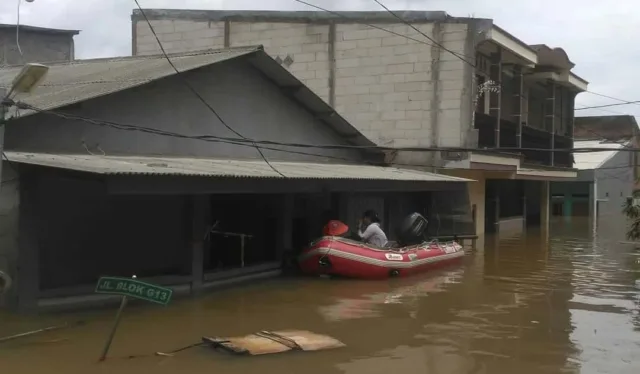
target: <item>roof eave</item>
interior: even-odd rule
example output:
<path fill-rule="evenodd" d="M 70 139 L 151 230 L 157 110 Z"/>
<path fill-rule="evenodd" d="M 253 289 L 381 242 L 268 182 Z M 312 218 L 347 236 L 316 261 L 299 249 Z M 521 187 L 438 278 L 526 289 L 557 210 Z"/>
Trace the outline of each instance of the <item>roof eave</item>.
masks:
<path fill-rule="evenodd" d="M 503 48 L 508 50 L 531 65 L 536 65 L 538 62 L 537 52 L 528 45 L 503 29 L 495 25 L 494 24 L 487 34 L 487 39 Z"/>

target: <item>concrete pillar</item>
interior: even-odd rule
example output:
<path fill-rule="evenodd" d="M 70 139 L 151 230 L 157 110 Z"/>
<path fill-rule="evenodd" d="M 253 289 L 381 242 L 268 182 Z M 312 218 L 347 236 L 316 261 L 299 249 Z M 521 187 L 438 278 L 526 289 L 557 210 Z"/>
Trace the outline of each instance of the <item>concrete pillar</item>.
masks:
<path fill-rule="evenodd" d="M 522 206 L 523 227 L 523 230 L 526 230 L 527 224 L 527 203 L 526 188 L 526 184 L 524 188 L 523 186 Z"/>
<path fill-rule="evenodd" d="M 550 181 L 542 181 L 540 196 L 540 229 L 548 231 L 549 227 L 550 215 Z"/>
<path fill-rule="evenodd" d="M 286 251 L 293 250 L 293 232 L 294 210 L 294 194 L 285 194 L 282 198 L 281 208 L 279 212 L 278 222 L 277 253 L 278 259 L 282 259 L 282 257 Z"/>
<path fill-rule="evenodd" d="M 204 264 L 205 236 L 208 228 L 209 214 L 211 208 L 209 195 L 193 195 L 188 197 L 188 203 L 191 219 L 191 238 L 190 242 L 191 256 L 191 272 L 192 276 L 191 285 L 191 293 L 196 294 L 201 292 L 204 278 Z"/>
<path fill-rule="evenodd" d="M 13 280 L 10 288 L 4 290 L 0 290 L 0 309 L 7 308 L 16 309 L 18 297 L 16 290 L 15 278 L 17 277 L 19 244 L 18 242 L 20 199 L 20 182 L 17 176 L 11 168 L 4 168 L 2 172 L 3 187 L 0 190 L 0 271 L 7 275 Z"/>
<path fill-rule="evenodd" d="M 490 79 L 496 84 L 500 86 L 500 90 L 489 92 L 490 103 L 489 114 L 495 122 L 494 127 L 494 147 L 501 147 L 500 134 L 500 125 L 502 117 L 502 113 L 501 109 L 502 103 L 502 69 L 503 65 L 502 58 L 502 50 L 499 46 L 496 52 L 490 56 Z"/>
<path fill-rule="evenodd" d="M 563 216 L 566 217 L 571 217 L 572 215 L 573 197 L 571 193 L 565 193 L 564 195 L 563 208 Z"/>
<path fill-rule="evenodd" d="M 18 246 L 16 276 L 14 277 L 17 307 L 20 312 L 31 312 L 37 309 L 40 288 L 39 269 L 39 258 L 38 254 L 39 250 L 37 243 L 37 229 L 39 225 L 37 208 L 38 204 L 37 181 L 32 178 L 21 177 L 20 183 L 20 202 L 18 224 Z"/>
<path fill-rule="evenodd" d="M 597 203 L 597 184 L 595 180 L 594 182 L 590 183 L 589 188 L 589 215 L 591 220 L 592 230 L 595 232 L 597 229 L 598 218 Z"/>

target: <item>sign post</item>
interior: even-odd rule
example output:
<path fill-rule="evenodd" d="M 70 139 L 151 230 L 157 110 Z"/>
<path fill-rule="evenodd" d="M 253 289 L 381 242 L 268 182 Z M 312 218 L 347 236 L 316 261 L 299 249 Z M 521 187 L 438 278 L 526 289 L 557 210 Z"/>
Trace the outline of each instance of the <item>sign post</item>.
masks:
<path fill-rule="evenodd" d="M 112 328 L 101 355 L 99 361 L 104 361 L 107 355 L 119 324 L 121 319 L 122 314 L 128 302 L 128 297 L 135 298 L 162 305 L 166 305 L 170 302 L 173 290 L 137 280 L 135 274 L 132 278 L 110 277 L 101 277 L 98 282 L 95 291 L 97 293 L 122 295 L 122 299 Z"/>
<path fill-rule="evenodd" d="M 121 301 L 120 306 L 117 312 L 114 324 L 107 339 L 106 343 L 104 347 L 101 355 L 99 361 L 103 361 L 105 360 L 116 332 L 118 326 L 121 318 L 122 313 L 127 303 L 127 296 L 123 296 Z"/>

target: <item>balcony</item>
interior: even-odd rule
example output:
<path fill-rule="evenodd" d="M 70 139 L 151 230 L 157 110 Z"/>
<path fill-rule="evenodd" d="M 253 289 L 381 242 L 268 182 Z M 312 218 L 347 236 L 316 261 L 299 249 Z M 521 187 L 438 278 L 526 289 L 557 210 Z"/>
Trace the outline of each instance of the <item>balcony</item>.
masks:
<path fill-rule="evenodd" d="M 566 167 L 570 169 L 573 165 L 573 157 L 571 153 L 558 151 L 551 152 L 552 133 L 530 126 L 521 126 L 521 144 L 519 145 L 518 132 L 520 131 L 517 124 L 511 121 L 501 119 L 499 129 L 499 147 L 506 148 L 528 148 L 547 149 L 548 151 L 539 151 L 523 150 L 519 152 L 515 151 L 509 151 L 509 153 L 520 153 L 524 158 L 523 163 L 544 166 Z M 478 131 L 478 147 L 483 148 L 496 148 L 496 118 L 482 113 L 476 113 L 474 126 Z M 558 134 L 553 137 L 554 149 L 565 149 L 573 147 L 573 143 L 572 138 Z M 552 152 L 554 156 L 552 161 Z"/>
<path fill-rule="evenodd" d="M 474 127 L 478 132 L 478 146 L 490 148 L 520 148 L 521 152 L 509 150 L 508 153 L 518 153 L 523 157 L 522 163 L 542 166 L 571 168 L 573 164 L 573 154 L 565 151 L 554 151 L 554 149 L 569 149 L 573 147 L 573 125 L 575 96 L 587 88 L 587 82 L 570 72 L 574 65 L 562 49 L 539 45 L 528 46 L 519 42 L 519 49 L 492 39 L 479 43 L 476 53 L 476 84 L 477 84 Z M 534 151 L 525 148 L 542 149 Z"/>

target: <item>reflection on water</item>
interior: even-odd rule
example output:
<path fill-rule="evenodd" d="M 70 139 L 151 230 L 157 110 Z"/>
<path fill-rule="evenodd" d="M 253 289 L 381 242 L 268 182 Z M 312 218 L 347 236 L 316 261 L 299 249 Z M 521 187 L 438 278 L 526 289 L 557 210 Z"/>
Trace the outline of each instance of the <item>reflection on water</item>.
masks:
<path fill-rule="evenodd" d="M 418 277 L 379 282 L 314 279 L 282 279 L 216 293 L 194 300 L 177 301 L 166 308 L 139 304 L 127 309 L 111 353 L 113 358 L 102 364 L 95 363 L 112 321 L 115 310 L 68 315 L 44 316 L 37 318 L 0 316 L 0 336 L 67 321 L 83 319 L 89 321 L 87 325 L 16 340 L 0 345 L 0 373 L 139 373 L 146 370 L 156 373 L 244 373 L 248 371 L 368 374 L 392 372 L 444 374 L 471 373 L 511 374 L 546 373 L 640 373 L 640 251 L 617 243 L 623 235 L 610 229 L 600 231 L 596 238 L 586 222 L 560 222 L 553 227 L 548 244 L 535 231 L 519 237 L 485 239 L 485 248 L 469 255 L 464 265 Z M 126 357 L 170 350 L 197 342 L 202 335 L 238 335 L 266 329 L 290 329 L 306 329 L 336 337 L 347 344 L 346 348 L 332 351 L 245 358 L 231 357 L 198 348 L 182 352 L 174 357 Z"/>

